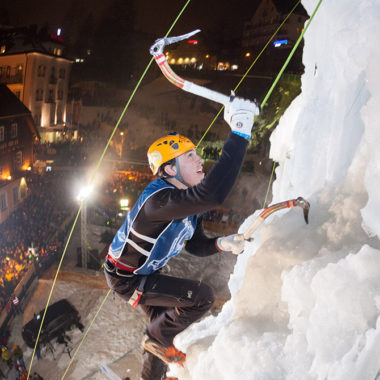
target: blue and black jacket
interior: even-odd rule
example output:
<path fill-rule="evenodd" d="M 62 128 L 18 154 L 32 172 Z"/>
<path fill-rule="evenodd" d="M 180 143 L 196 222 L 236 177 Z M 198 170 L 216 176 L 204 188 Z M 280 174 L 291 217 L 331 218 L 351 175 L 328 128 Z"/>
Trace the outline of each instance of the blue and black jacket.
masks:
<path fill-rule="evenodd" d="M 231 132 L 225 143 L 221 156 L 199 185 L 184 190 L 177 188 L 162 179 L 156 179 L 147 186 L 128 215 L 113 240 L 108 252 L 115 260 L 119 260 L 135 268 L 134 274 L 150 274 L 163 267 L 168 261 L 182 250 L 186 241 L 186 250 L 197 256 L 207 256 L 218 252 L 215 245 L 215 238 L 209 238 L 204 234 L 201 221 L 196 215 L 203 213 L 216 207 L 223 203 L 231 190 L 239 173 L 246 152 L 247 140 Z"/>

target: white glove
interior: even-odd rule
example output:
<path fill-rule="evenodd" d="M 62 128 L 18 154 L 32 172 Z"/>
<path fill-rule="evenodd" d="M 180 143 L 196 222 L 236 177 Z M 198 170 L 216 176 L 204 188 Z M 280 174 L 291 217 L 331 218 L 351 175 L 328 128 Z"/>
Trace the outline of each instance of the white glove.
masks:
<path fill-rule="evenodd" d="M 259 109 L 256 104 L 248 100 L 242 99 L 244 98 L 233 97 L 229 103 L 225 105 L 224 116 L 225 121 L 229 124 L 233 132 L 248 139 L 251 137 L 251 131 L 253 126 L 254 120 L 254 116 L 259 114 Z"/>
<path fill-rule="evenodd" d="M 219 237 L 216 242 L 218 248 L 222 251 L 230 251 L 234 254 L 237 255 L 241 254 L 243 252 L 244 248 L 245 241 L 243 240 L 237 240 L 234 238 L 238 235 L 236 234 L 231 235 L 222 237 Z"/>

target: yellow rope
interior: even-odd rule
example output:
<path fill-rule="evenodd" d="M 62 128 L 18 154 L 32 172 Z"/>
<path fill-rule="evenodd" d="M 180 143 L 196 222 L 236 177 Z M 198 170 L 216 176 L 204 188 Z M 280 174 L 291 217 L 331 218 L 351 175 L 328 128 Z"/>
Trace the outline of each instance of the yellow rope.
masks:
<path fill-rule="evenodd" d="M 253 67 L 262 54 L 284 24 L 299 4 L 300 4 L 301 0 L 299 0 L 276 30 L 259 53 L 255 59 L 242 77 L 238 83 L 235 87 L 233 91 L 236 92 L 239 87 Z M 209 126 L 199 141 L 197 145 L 197 148 L 213 125 L 224 108 L 224 106 L 223 105 L 217 114 L 214 118 Z"/>

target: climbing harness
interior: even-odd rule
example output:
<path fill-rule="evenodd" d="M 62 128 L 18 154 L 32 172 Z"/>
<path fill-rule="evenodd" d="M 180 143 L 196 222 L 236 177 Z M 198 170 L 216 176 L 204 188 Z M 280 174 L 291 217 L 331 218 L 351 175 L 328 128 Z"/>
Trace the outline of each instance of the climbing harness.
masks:
<path fill-rule="evenodd" d="M 174 73 L 166 61 L 166 56 L 162 58 L 164 46 L 168 44 L 164 37 L 161 50 L 159 45 L 155 48 L 152 54 L 157 63 L 164 74 L 171 82 L 184 90 L 217 102 L 224 105 L 231 100 L 230 98 L 222 94 L 184 80 Z M 144 71 L 130 97 L 109 139 L 98 163 L 92 175 L 90 183 L 92 183 L 113 137 L 130 103 L 152 63 L 154 59 L 151 59 Z M 94 322 L 103 306 L 111 291 L 110 289 L 106 295 L 84 335 L 63 375 L 62 380 L 65 376 Z M 81 211 L 82 205 L 81 205 L 71 230 L 54 279 L 52 287 L 45 310 L 46 312 L 59 271 L 74 229 Z M 28 380 L 33 362 L 33 360 L 42 326 L 44 321 L 45 313 L 41 323 L 35 346 L 33 352 L 28 372 L 27 380 Z M 191 0 L 187 1 L 167 32 L 167 37 Z M 309 203 L 302 199 L 306 203 L 303 204 L 305 220 L 307 222 Z M 300 37 L 301 38 L 312 20 L 322 1 L 320 0 L 314 12 L 305 29 Z M 270 39 L 246 73 L 251 69 L 253 65 L 267 46 L 278 30 L 275 33 Z M 289 14 L 278 29 L 279 29 L 294 10 L 300 1 L 298 1 Z M 261 223 L 266 219 L 270 214 L 266 214 Z M 236 90 L 246 75 L 242 79 L 234 90 Z M 259 227 L 258 223 L 251 234 Z M 159 40 L 158 39 L 151 49 L 155 47 Z M 262 212 L 263 214 L 266 210 L 277 205 L 273 205 Z M 170 43 L 177 42 L 169 39 Z M 293 207 L 292 205 L 281 208 Z M 206 134 L 212 125 L 212 123 L 206 132 Z M 217 116 L 222 111 L 222 107 Z M 241 235 L 247 235 L 245 233 Z M 247 239 L 251 238 L 248 236 Z"/>
<path fill-rule="evenodd" d="M 302 208 L 305 222 L 308 224 L 308 216 L 310 208 L 310 203 L 303 198 L 299 196 L 298 198 L 281 202 L 268 207 L 263 210 L 260 214 L 246 230 L 244 233 L 238 234 L 235 238 L 235 240 L 245 240 L 249 241 L 253 240 L 251 236 L 257 229 L 265 220 L 269 216 L 275 212 L 282 209 L 296 207 L 298 206 Z"/>
<path fill-rule="evenodd" d="M 137 308 L 141 298 L 144 291 L 144 287 L 147 279 L 147 276 L 143 275 L 145 276 L 142 276 L 139 284 L 130 298 L 128 302 L 133 308 Z"/>

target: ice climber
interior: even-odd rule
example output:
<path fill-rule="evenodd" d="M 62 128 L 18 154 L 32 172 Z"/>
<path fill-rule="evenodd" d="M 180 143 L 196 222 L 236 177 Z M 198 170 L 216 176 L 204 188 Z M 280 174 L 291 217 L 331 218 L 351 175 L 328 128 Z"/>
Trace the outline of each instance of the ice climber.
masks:
<path fill-rule="evenodd" d="M 242 253 L 245 242 L 234 240 L 234 235 L 208 239 L 203 230 L 202 221 L 197 215 L 222 204 L 231 190 L 241 168 L 251 134 L 254 118 L 259 109 L 253 102 L 239 98 L 232 98 L 225 108 L 224 117 L 232 130 L 225 143 L 221 155 L 206 176 L 203 170 L 203 160 L 197 155 L 194 144 L 187 138 L 178 134 L 170 134 L 155 141 L 148 150 L 148 158 L 151 171 L 159 177 L 152 181 L 144 190 L 111 243 L 105 263 L 105 274 L 109 287 L 124 299 L 135 306 L 140 305 L 150 320 L 142 343 L 145 351 L 143 367 L 141 375 L 142 380 L 160 380 L 165 377 L 168 363 L 184 364 L 186 356 L 172 344 L 175 336 L 201 317 L 213 306 L 214 296 L 212 288 L 203 282 L 163 275 L 160 271 L 170 259 L 181 252 L 185 245 L 188 252 L 197 256 L 208 256 L 222 252 Z"/>

